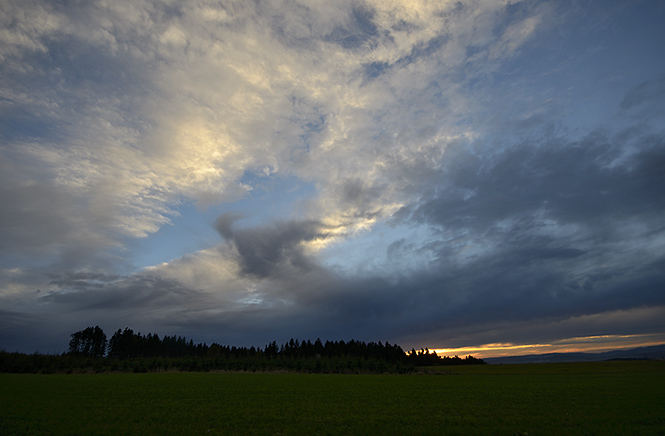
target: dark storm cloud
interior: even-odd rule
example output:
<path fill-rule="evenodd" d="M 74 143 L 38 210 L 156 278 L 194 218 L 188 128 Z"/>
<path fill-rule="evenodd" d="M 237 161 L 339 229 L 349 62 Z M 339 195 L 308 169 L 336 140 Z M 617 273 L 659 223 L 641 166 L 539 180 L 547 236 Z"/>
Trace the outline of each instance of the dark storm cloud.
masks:
<path fill-rule="evenodd" d="M 376 200 L 380 198 L 381 194 L 382 188 L 379 184 L 373 185 L 368 183 L 360 178 L 352 178 L 340 181 L 337 193 L 337 197 L 342 204 L 348 205 L 358 210 L 357 216 L 370 218 L 372 214 L 371 210 L 375 207 Z"/>
<path fill-rule="evenodd" d="M 66 339 L 61 341 L 58 339 L 64 339 L 56 337 L 50 335 L 49 329 L 44 330 L 42 322 L 48 321 L 52 321 L 50 314 L 40 317 L 19 311 L 12 311 L 0 310 L 0 351 L 14 352 L 15 351 L 24 351 L 26 341 L 31 344 L 31 352 L 36 352 L 59 353 L 63 351 L 66 345 Z M 59 330 L 57 324 L 51 326 L 51 330 Z M 59 331 L 58 333 L 67 335 L 65 332 Z"/>
<path fill-rule="evenodd" d="M 52 291 L 39 299 L 44 302 L 60 305 L 70 311 L 83 311 L 102 310 L 112 312 L 121 311 L 138 307 L 149 308 L 156 311 L 161 306 L 171 306 L 186 302 L 194 304 L 196 299 L 196 293 L 174 279 L 158 277 L 145 274 L 127 277 L 109 276 L 102 274 L 78 273 L 68 273 L 56 277 L 49 283 L 61 289 L 57 291 Z"/>
<path fill-rule="evenodd" d="M 233 244 L 239 256 L 239 263 L 243 274 L 251 275 L 261 278 L 265 278 L 283 273 L 287 269 L 292 269 L 305 271 L 314 268 L 314 264 L 303 252 L 301 243 L 328 237 L 329 233 L 320 222 L 312 221 L 284 221 L 265 227 L 245 229 L 234 228 L 233 223 L 240 218 L 230 215 L 221 215 L 216 222 L 216 228 L 226 241 Z"/>
<path fill-rule="evenodd" d="M 441 185 L 448 188 L 424 198 L 422 202 L 399 212 L 403 216 L 407 211 L 412 219 L 449 228 L 469 228 L 485 231 L 505 219 L 523 220 L 540 213 L 561 223 L 576 223 L 594 228 L 615 225 L 621 219 L 631 217 L 653 218 L 662 216 L 665 203 L 660 187 L 663 183 L 665 159 L 665 138 L 658 136 L 618 137 L 610 138 L 600 133 L 594 133 L 580 141 L 567 142 L 563 139 L 550 139 L 543 145 L 521 144 L 506 149 L 491 160 L 481 159 L 463 150 L 457 150 L 457 155 L 451 156 L 437 176 Z M 539 221 L 522 222 L 518 225 L 539 225 Z"/>
<path fill-rule="evenodd" d="M 19 303 L 14 311 L 0 311 L 0 350 L 12 351 L 19 349 L 24 350 L 26 342 L 31 344 L 33 351 L 56 353 L 65 351 L 70 333 L 92 325 L 99 325 L 109 333 L 119 328 L 129 327 L 147 332 L 161 332 L 176 330 L 182 320 L 197 316 L 195 312 L 211 306 L 210 298 L 204 293 L 189 288 L 176 280 L 148 274 L 130 276 L 110 275 L 103 273 L 81 272 L 49 273 L 48 291 L 34 290 L 36 299 L 27 306 Z"/>
<path fill-rule="evenodd" d="M 429 343 L 445 343 L 451 346 L 462 346 L 471 335 L 478 335 L 478 343 L 498 341 L 510 342 L 551 340 L 553 329 L 531 334 L 519 328 L 495 338 L 491 332 L 500 332 L 508 326 L 559 323 L 572 318 L 647 307 L 663 307 L 665 299 L 659 290 L 665 286 L 664 259 L 639 266 L 606 271 L 599 265 L 589 271 L 579 271 L 577 261 L 583 255 L 576 251 L 548 252 L 546 248 L 540 246 L 531 248 L 537 255 L 522 249 L 500 251 L 493 256 L 480 257 L 462 266 L 441 262 L 440 267 L 395 281 L 380 280 L 348 281 L 343 284 L 354 293 L 337 295 L 339 299 L 331 298 L 332 292 L 327 294 L 326 308 L 337 307 L 344 310 L 343 320 L 362 330 L 399 338 L 425 346 Z M 621 329 L 602 321 L 600 315 L 592 334 L 621 333 Z M 637 325 L 631 333 L 648 332 L 654 325 L 643 330 Z"/>
<path fill-rule="evenodd" d="M 438 229 L 428 241 L 400 239 L 388 246 L 385 255 L 394 262 L 429 253 L 431 260 L 416 272 L 385 276 L 380 273 L 356 276 L 327 267 L 303 253 L 300 243 L 325 236 L 320 223 L 291 221 L 262 227 L 234 229 L 232 216 L 221 216 L 217 223 L 218 232 L 237 249 L 243 273 L 271 281 L 261 295 L 265 304 L 278 306 L 283 300 L 291 303 L 268 316 L 283 319 L 292 311 L 304 321 L 282 324 L 275 334 L 294 335 L 301 329 L 337 337 L 426 337 L 431 341 L 451 341 L 452 335 L 465 336 L 479 329 L 490 331 L 501 326 L 537 321 L 555 323 L 576 317 L 665 305 L 665 298 L 659 290 L 665 288 L 665 256 L 638 246 L 665 232 L 665 203 L 658 187 L 663 186 L 665 143 L 660 136 L 633 129 L 612 135 L 595 132 L 579 140 L 546 137 L 541 144 L 518 143 L 494 154 L 476 155 L 461 146 L 452 146 L 440 171 L 418 167 L 419 174 L 408 179 L 419 180 L 420 200 L 398 212 L 393 219 L 406 223 L 428 224 Z M 350 180 L 340 184 L 339 200 L 356 204 L 359 209 L 374 197 L 359 180 Z M 524 340 L 517 330 L 503 340 Z M 600 333 L 609 326 L 601 323 Z M 308 311 L 318 314 L 309 319 Z"/>
<path fill-rule="evenodd" d="M 417 331 L 455 331 L 465 326 L 495 325 L 532 320 L 562 320 L 572 317 L 631 308 L 663 306 L 665 297 L 660 290 L 665 288 L 664 255 L 649 245 L 653 238 L 661 238 L 665 230 L 665 198 L 662 194 L 665 178 L 665 142 L 662 136 L 632 130 L 612 136 L 594 133 L 581 140 L 549 139 L 543 144 L 518 144 L 490 157 L 481 157 L 463 149 L 451 150 L 443 168 L 431 177 L 430 193 L 395 215 L 406 222 L 426 223 L 439 228 L 441 237 L 416 247 L 403 243 L 390 246 L 391 256 L 406 256 L 418 249 L 430 250 L 435 259 L 429 273 L 413 280 L 397 294 L 421 295 L 421 326 L 412 326 Z"/>

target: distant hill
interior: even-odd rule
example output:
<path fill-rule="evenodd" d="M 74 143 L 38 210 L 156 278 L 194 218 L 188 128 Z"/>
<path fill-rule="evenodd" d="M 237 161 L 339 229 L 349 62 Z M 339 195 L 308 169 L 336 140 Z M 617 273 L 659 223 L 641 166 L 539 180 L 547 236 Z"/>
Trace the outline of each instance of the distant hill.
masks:
<path fill-rule="evenodd" d="M 482 359 L 489 364 L 495 364 L 546 363 L 569 362 L 585 362 L 613 360 L 642 359 L 665 359 L 665 345 L 657 345 L 659 346 L 642 347 L 638 348 L 597 353 L 554 353 L 516 356 L 489 358 Z"/>

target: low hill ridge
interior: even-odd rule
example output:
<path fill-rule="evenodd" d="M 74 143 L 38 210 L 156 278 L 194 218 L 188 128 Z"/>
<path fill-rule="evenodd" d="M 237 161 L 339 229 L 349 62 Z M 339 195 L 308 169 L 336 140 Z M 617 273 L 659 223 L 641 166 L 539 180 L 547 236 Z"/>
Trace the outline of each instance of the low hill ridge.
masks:
<path fill-rule="evenodd" d="M 665 359 L 665 345 L 660 345 L 617 350 L 597 353 L 585 353 L 581 352 L 573 353 L 553 353 L 487 358 L 482 359 L 489 364 L 500 364 L 537 363 L 590 362 L 612 360 L 660 360 Z"/>

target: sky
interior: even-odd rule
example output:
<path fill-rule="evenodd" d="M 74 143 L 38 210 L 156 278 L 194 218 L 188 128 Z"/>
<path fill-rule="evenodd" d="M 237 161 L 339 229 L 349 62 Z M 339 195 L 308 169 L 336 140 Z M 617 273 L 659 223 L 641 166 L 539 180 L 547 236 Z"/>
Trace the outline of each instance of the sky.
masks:
<path fill-rule="evenodd" d="M 0 350 L 53 353 L 66 351 L 70 333 L 99 324 L 108 334 L 126 326 L 144 334 L 181 335 L 198 342 L 254 347 L 300 339 L 388 341 L 407 349 L 424 347 L 458 353 L 603 350 L 665 343 L 665 25 L 665 2 L 596 0 L 438 0 L 264 0 L 250 1 L 164 0 L 76 1 L 0 0 Z"/>

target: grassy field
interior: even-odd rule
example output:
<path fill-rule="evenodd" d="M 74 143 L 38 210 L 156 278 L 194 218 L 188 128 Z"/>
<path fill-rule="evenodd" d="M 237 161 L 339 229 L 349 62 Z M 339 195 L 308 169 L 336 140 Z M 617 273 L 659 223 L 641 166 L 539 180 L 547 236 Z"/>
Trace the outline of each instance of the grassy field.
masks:
<path fill-rule="evenodd" d="M 449 435 L 462 434 L 495 435 L 665 435 L 665 362 L 617 362 L 522 365 L 492 365 L 434 368 L 429 375 L 342 375 L 219 373 L 192 373 L 32 375 L 0 374 L 0 435 L 212 435 L 216 434 L 281 435 L 377 435 L 396 434 Z"/>

